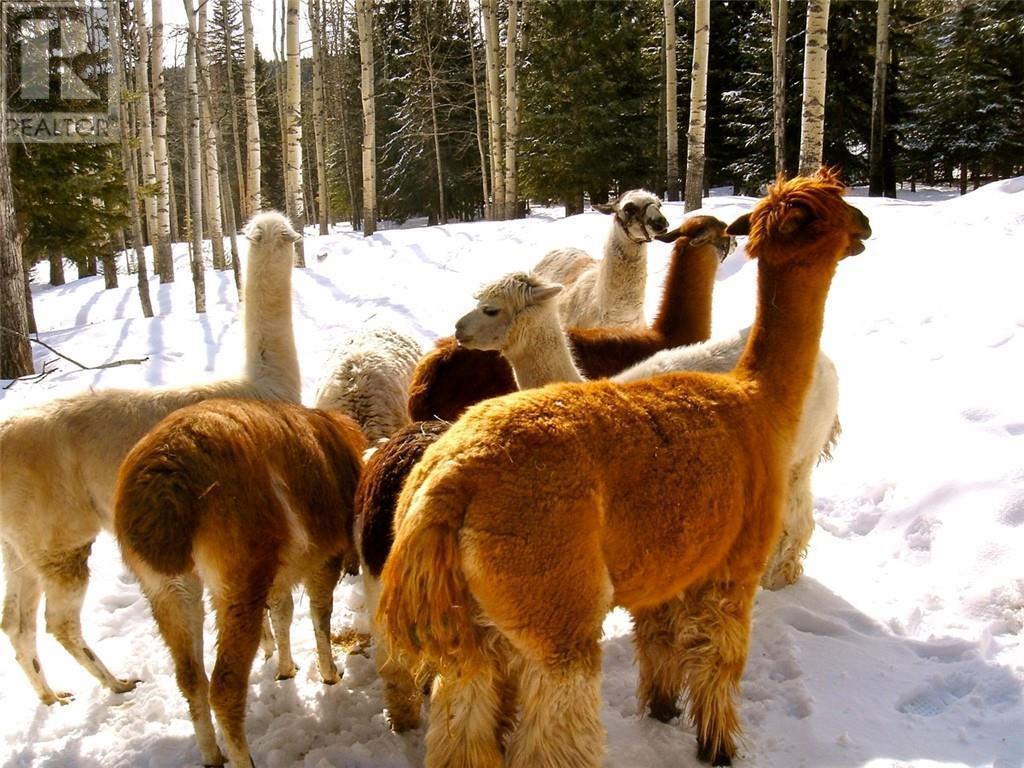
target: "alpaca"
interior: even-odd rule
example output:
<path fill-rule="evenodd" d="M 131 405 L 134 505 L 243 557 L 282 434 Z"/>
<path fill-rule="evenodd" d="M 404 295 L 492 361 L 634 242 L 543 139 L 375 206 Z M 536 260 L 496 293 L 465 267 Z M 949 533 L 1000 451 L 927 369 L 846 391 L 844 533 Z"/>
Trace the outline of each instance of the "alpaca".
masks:
<path fill-rule="evenodd" d="M 68 652 L 106 687 L 118 693 L 133 689 L 137 681 L 116 678 L 87 644 L 81 633 L 80 611 L 88 581 L 88 555 L 100 529 L 110 529 L 114 485 L 118 466 L 131 447 L 167 414 L 189 404 L 215 397 L 248 397 L 299 402 L 301 385 L 291 319 L 291 274 L 295 242 L 301 237 L 281 214 L 272 212 L 255 215 L 245 231 L 250 244 L 246 268 L 244 315 L 246 357 L 244 373 L 240 378 L 173 388 L 126 390 L 92 390 L 26 410 L 0 424 L 0 448 L 4 477 L 0 487 L 0 527 L 6 586 L 2 626 L 12 642 L 16 658 L 43 704 L 66 703 L 72 694 L 55 692 L 45 679 L 36 649 L 36 616 L 41 593 L 46 595 L 46 627 Z"/>
<path fill-rule="evenodd" d="M 661 241 L 674 243 L 659 310 L 650 328 L 570 328 L 566 332 L 575 362 L 585 377 L 591 379 L 613 375 L 661 350 L 706 340 L 710 336 L 712 295 L 717 266 L 731 250 L 734 241 L 725 232 L 726 224 L 711 216 L 695 216 L 687 219 L 673 231 L 656 237 Z M 414 421 L 436 418 L 453 421 L 469 406 L 484 399 L 515 391 L 515 380 L 508 362 L 494 352 L 464 347 L 449 339 L 443 339 L 418 363 L 410 389 L 409 412 Z"/>
<path fill-rule="evenodd" d="M 407 400 L 410 381 L 416 365 L 424 351 L 416 340 L 389 328 L 374 328 L 360 332 L 335 349 L 328 364 L 328 373 L 319 385 L 315 402 L 317 408 L 339 411 L 352 417 L 360 426 L 371 446 L 387 438 L 398 429 L 409 423 Z"/>
<path fill-rule="evenodd" d="M 825 169 L 812 178 L 780 179 L 750 213 L 730 224 L 730 233 L 749 236 L 748 252 L 759 260 L 758 309 L 744 352 L 731 374 L 675 373 L 626 384 L 603 381 L 553 385 L 488 401 L 469 410 L 425 454 L 404 485 L 396 512 L 394 545 L 382 572 L 378 619 L 392 649 L 439 667 L 427 740 L 426 766 L 599 766 L 605 740 L 599 718 L 601 626 L 607 610 L 618 604 L 634 613 L 641 671 L 640 694 L 646 707 L 685 686 L 702 761 L 730 765 L 740 731 L 734 697 L 745 664 L 755 590 L 779 530 L 789 456 L 817 356 L 827 294 L 839 260 L 864 250 L 862 239 L 871 235 L 867 217 L 841 199 L 845 187 Z M 501 692 L 512 674 L 522 690 L 520 720 L 505 752 L 500 744 Z"/>
<path fill-rule="evenodd" d="M 630 190 L 607 205 L 594 205 L 595 209 L 614 217 L 604 248 L 603 260 L 597 261 L 578 248 L 557 249 L 546 254 L 532 271 L 550 283 L 561 284 L 567 289 L 559 302 L 563 325 L 579 327 L 615 326 L 643 327 L 645 323 L 643 311 L 647 269 L 647 245 L 656 234 L 664 233 L 669 225 L 660 210 L 661 200 L 646 190 Z"/>
<path fill-rule="evenodd" d="M 834 364 L 824 352 L 819 352 L 809 390 L 805 399 L 790 461 L 787 497 L 780 540 L 762 576 L 761 585 L 764 589 L 776 590 L 796 582 L 803 573 L 802 561 L 814 528 L 811 482 L 813 469 L 820 460 L 828 459 L 841 431 L 838 416 L 838 376 Z M 666 373 L 689 371 L 724 373 L 733 369 L 744 349 L 750 332 L 749 327 L 728 338 L 662 351 L 613 377 L 613 381 L 622 383 L 641 380 Z M 671 708 L 668 718 L 679 712 Z"/>
<path fill-rule="evenodd" d="M 247 400 L 212 400 L 177 410 L 158 424 L 129 452 L 118 475 L 114 504 L 114 528 L 126 563 L 138 577 L 150 602 L 156 624 L 173 658 L 178 684 L 187 701 L 204 765 L 222 765 L 224 760 L 215 740 L 210 710 L 212 705 L 225 740 L 228 760 L 237 767 L 252 764 L 244 730 L 248 678 L 259 641 L 265 606 L 269 604 L 279 655 L 279 679 L 296 675 L 288 638 L 292 614 L 292 587 L 301 581 L 308 591 L 321 677 L 326 685 L 341 679 L 331 652 L 330 627 L 334 589 L 341 573 L 343 556 L 352 549 L 352 506 L 366 441 L 355 422 L 343 414 L 304 408 L 298 405 Z M 202 652 L 203 584 L 209 585 L 217 615 L 217 657 L 210 683 L 205 672 Z"/>

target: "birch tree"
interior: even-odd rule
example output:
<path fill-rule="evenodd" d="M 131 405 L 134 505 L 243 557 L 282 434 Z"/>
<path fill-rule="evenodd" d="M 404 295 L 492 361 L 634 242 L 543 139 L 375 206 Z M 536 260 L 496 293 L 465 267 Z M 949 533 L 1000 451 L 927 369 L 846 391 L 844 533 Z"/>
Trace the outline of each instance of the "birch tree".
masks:
<path fill-rule="evenodd" d="M 224 54 L 224 73 L 227 96 L 228 111 L 231 123 L 232 141 L 236 181 L 241 205 L 244 207 L 246 196 L 246 177 L 242 161 L 241 138 L 239 127 L 236 92 L 234 81 L 234 35 L 229 0 L 220 0 L 219 8 L 221 19 L 222 42 Z M 230 217 L 224 207 L 224 201 L 233 199 L 233 195 L 222 195 L 221 208 L 223 212 L 225 228 L 229 233 L 234 226 L 229 222 L 235 219 L 233 210 Z"/>
<path fill-rule="evenodd" d="M 475 123 L 477 144 L 480 157 L 481 181 L 485 218 L 489 219 L 493 218 L 493 214 L 490 201 L 490 189 L 488 167 L 488 154 L 484 147 L 483 129 L 481 123 L 481 116 L 478 84 L 477 79 L 476 40 L 476 28 L 468 0 L 466 0 L 465 6 L 469 35 L 469 44 L 471 64 L 471 77 L 473 90 Z"/>
<path fill-rule="evenodd" d="M 324 106 L 323 16 L 321 10 L 321 3 L 317 0 L 309 0 L 308 11 L 312 39 L 313 105 L 313 121 L 316 168 L 319 233 L 324 236 L 329 232 L 330 205 L 327 184 L 325 137 L 326 132 Z"/>
<path fill-rule="evenodd" d="M 506 39 L 506 98 L 505 121 L 506 130 L 505 139 L 505 190 L 504 219 L 514 219 L 517 215 L 518 180 L 517 167 L 517 143 L 519 130 L 518 88 L 517 65 L 520 21 L 519 17 L 520 9 L 518 0 L 509 0 Z"/>
<path fill-rule="evenodd" d="M 227 267 L 224 249 L 220 185 L 220 173 L 217 129 L 213 115 L 210 78 L 210 65 L 207 49 L 207 0 L 199 0 L 198 13 L 198 30 L 195 49 L 199 94 L 202 146 L 205 163 L 205 194 L 203 198 L 212 251 L 213 267 L 221 271 Z"/>
<path fill-rule="evenodd" d="M 134 102 L 137 118 L 137 131 L 141 153 L 143 182 L 145 186 L 144 202 L 147 226 L 154 254 L 157 252 L 157 242 L 161 234 L 158 222 L 156 190 L 156 176 L 148 68 L 149 55 L 148 32 L 144 11 L 143 0 L 134 0 L 135 26 L 137 49 L 135 72 L 135 97 Z"/>
<path fill-rule="evenodd" d="M 158 226 L 154 261 L 161 283 L 174 282 L 174 269 L 172 247 L 173 238 L 171 229 L 172 181 L 167 148 L 167 111 L 164 82 L 162 0 L 152 0 L 151 86 L 153 107 L 153 145 L 156 181 L 158 186 L 157 193 L 157 214 Z"/>
<path fill-rule="evenodd" d="M 377 212 L 376 207 L 376 160 L 373 39 L 372 18 L 372 0 L 355 0 L 355 9 L 360 50 L 361 95 L 363 119 L 362 165 L 363 185 L 363 232 L 366 237 L 375 233 Z"/>
<path fill-rule="evenodd" d="M 889 53 L 889 17 L 891 0 L 878 0 L 876 33 L 875 62 L 872 96 L 869 173 L 869 196 L 880 196 L 884 194 L 885 184 L 884 164 L 885 106 L 886 83 Z"/>
<path fill-rule="evenodd" d="M 771 0 L 772 51 L 773 69 L 773 109 L 774 167 L 776 175 L 782 175 L 786 173 L 785 150 L 785 116 L 786 110 L 785 77 L 786 43 L 788 23 L 788 0 Z"/>
<path fill-rule="evenodd" d="M 680 196 L 679 160 L 677 93 L 677 74 L 676 51 L 677 44 L 675 4 L 674 0 L 663 0 L 665 32 L 665 64 L 666 164 L 667 200 L 678 201 Z"/>
<path fill-rule="evenodd" d="M 197 313 L 205 312 L 205 278 L 202 251 L 202 156 L 200 142 L 200 113 L 197 62 L 198 35 L 195 11 L 191 0 L 184 0 L 189 29 L 186 54 L 185 76 L 187 92 L 187 125 L 189 125 L 186 158 L 186 163 L 188 170 L 189 220 L 191 239 L 191 267 L 195 293 L 195 305 Z"/>
<path fill-rule="evenodd" d="M 828 19 L 830 0 L 808 0 L 804 58 L 804 65 L 799 174 L 808 175 L 815 173 L 822 163 L 827 68 Z"/>
<path fill-rule="evenodd" d="M 251 217 L 262 208 L 261 191 L 261 145 L 257 106 L 255 74 L 255 49 L 253 39 L 252 10 L 252 0 L 242 0 L 242 16 L 244 43 L 244 73 L 243 86 L 246 109 L 246 137 L 247 171 L 243 210 L 246 217 Z"/>
<path fill-rule="evenodd" d="M 506 197 L 504 173 L 504 165 L 501 123 L 501 99 L 500 78 L 498 66 L 499 56 L 499 48 L 497 14 L 497 0 L 481 0 L 480 5 L 483 16 L 483 31 L 486 75 L 485 82 L 490 153 L 491 185 L 493 199 L 492 216 L 495 220 L 503 218 Z"/>
<path fill-rule="evenodd" d="M 705 163 L 705 138 L 707 103 L 707 69 L 709 49 L 710 0 L 696 0 L 695 5 L 694 40 L 690 96 L 690 114 L 687 138 L 687 160 L 684 210 L 688 211 L 700 208 L 702 204 L 704 167 Z"/>
<path fill-rule="evenodd" d="M 294 226 L 301 232 L 304 224 L 302 150 L 299 32 L 299 0 L 287 0 L 286 42 L 285 46 L 286 66 L 286 100 L 285 109 L 286 131 L 286 172 L 285 183 L 286 211 Z M 305 267 L 303 243 L 301 239 L 295 245 L 295 265 Z"/>

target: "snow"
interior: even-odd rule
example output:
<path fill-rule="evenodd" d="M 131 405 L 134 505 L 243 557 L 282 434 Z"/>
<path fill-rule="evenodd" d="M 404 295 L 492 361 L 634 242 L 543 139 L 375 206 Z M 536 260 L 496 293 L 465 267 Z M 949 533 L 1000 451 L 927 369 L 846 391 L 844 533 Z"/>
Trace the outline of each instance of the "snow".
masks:
<path fill-rule="evenodd" d="M 1020 394 L 1024 373 L 1024 259 L 1024 177 L 953 198 L 929 190 L 897 200 L 851 197 L 870 216 L 875 234 L 865 253 L 841 263 L 829 299 L 823 345 L 840 370 L 843 434 L 832 462 L 819 467 L 814 479 L 816 528 L 802 580 L 792 588 L 759 595 L 740 709 L 746 740 L 736 765 L 771 768 L 984 766 L 1016 768 L 1024 764 L 1024 405 Z M 512 269 L 530 268 L 548 248 L 572 244 L 599 254 L 608 221 L 595 212 L 563 219 L 559 210 L 540 209 L 524 221 L 385 230 L 367 239 L 346 231 L 306 239 L 308 269 L 295 271 L 295 323 L 308 403 L 331 348 L 367 323 L 394 325 L 426 340 L 449 333 L 479 284 Z M 114 540 L 104 533 L 93 548 L 93 578 L 83 613 L 86 637 L 116 672 L 144 679 L 135 692 L 114 696 L 99 687 L 40 627 L 40 658 L 52 684 L 78 695 L 67 707 L 38 705 L 6 642 L 0 643 L 0 764 L 7 766 L 197 766 L 199 757 L 187 711 L 145 601 L 121 563 Z M 87 364 L 148 355 L 145 364 L 81 372 L 67 363 L 38 383 L 20 382 L 0 394 L 0 416 L 29 403 L 93 386 L 143 386 L 234 374 L 240 366 L 241 342 L 235 290 L 230 275 L 207 272 L 209 314 L 195 316 L 184 254 L 179 252 L 178 282 L 167 287 L 151 282 L 157 318 L 142 319 L 132 279 L 118 290 L 102 291 L 102 278 L 81 279 L 59 288 L 33 286 L 42 339 Z M 254 663 L 248 702 L 248 735 L 258 766 L 409 766 L 423 761 L 423 731 L 394 736 L 382 717 L 382 686 L 367 655 L 335 649 L 345 679 L 333 688 L 319 684 L 306 598 L 301 596 L 292 632 L 299 672 L 295 681 L 275 682 L 275 660 Z M 602 719 L 608 731 L 608 767 L 697 766 L 693 729 L 677 722 L 666 725 L 639 716 L 634 695 L 636 676 L 627 615 L 616 610 L 606 620 Z M 727 334 L 752 320 L 756 269 L 739 248 L 722 266 L 715 296 L 715 335 Z M 348 576 L 337 588 L 333 630 L 367 629 L 359 580 Z M 655 242 L 650 249 L 649 313 L 657 302 L 670 248 Z M 707 199 L 705 210 L 727 220 L 750 208 L 753 199 L 720 194 Z M 207 617 L 207 659 L 212 663 L 212 621 Z M 679 204 L 667 205 L 670 223 L 683 217 Z M 36 348 L 37 369 L 52 354 Z"/>

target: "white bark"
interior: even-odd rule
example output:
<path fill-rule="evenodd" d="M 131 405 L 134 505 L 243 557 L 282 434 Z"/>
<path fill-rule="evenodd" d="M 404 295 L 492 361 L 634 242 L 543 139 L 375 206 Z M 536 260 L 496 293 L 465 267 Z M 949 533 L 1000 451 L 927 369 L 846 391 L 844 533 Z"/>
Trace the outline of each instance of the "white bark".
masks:
<path fill-rule="evenodd" d="M 785 91 L 786 80 L 785 75 L 786 43 L 788 23 L 788 0 L 771 0 L 773 76 L 773 114 L 774 162 L 776 176 L 784 175 L 786 170 L 785 157 L 785 100 L 786 96 Z"/>
<path fill-rule="evenodd" d="M 469 45 L 471 57 L 471 71 L 474 101 L 474 109 L 477 143 L 480 159 L 481 177 L 484 211 L 485 218 L 489 219 L 493 218 L 490 200 L 490 193 L 487 152 L 484 147 L 483 131 L 481 123 L 479 96 L 479 89 L 477 79 L 477 63 L 475 54 L 476 28 L 468 1 L 465 5 L 469 32 Z"/>
<path fill-rule="evenodd" d="M 164 85 L 162 0 L 152 0 L 151 88 L 153 97 L 153 145 L 156 180 L 158 185 L 157 202 L 157 223 L 158 227 L 154 259 L 155 269 L 159 273 L 161 283 L 174 282 L 174 268 L 172 252 L 171 207 L 172 203 L 171 190 L 172 179 L 168 156 L 166 136 L 167 110 Z"/>
<path fill-rule="evenodd" d="M 190 196 L 189 208 L 190 212 L 189 221 L 191 233 L 191 267 L 195 293 L 196 313 L 205 312 L 205 277 L 202 250 L 202 164 L 199 93 L 197 65 L 198 34 L 195 11 L 191 0 L 184 0 L 189 29 L 186 57 L 185 76 L 187 92 L 188 155 L 188 189 Z"/>
<path fill-rule="evenodd" d="M 302 135 L 300 86 L 299 11 L 299 0 L 287 0 L 286 42 L 285 46 L 286 66 L 286 98 L 285 109 L 286 131 L 286 159 L 287 167 L 285 181 L 286 207 L 288 215 L 297 231 L 302 232 L 304 223 L 302 149 L 301 142 Z M 300 267 L 305 266 L 302 239 L 295 243 L 295 264 Z"/>
<path fill-rule="evenodd" d="M 135 72 L 136 80 L 136 92 L 137 128 L 141 152 L 143 183 L 148 189 L 144 201 L 148 233 L 155 253 L 159 232 L 157 201 L 155 194 L 156 176 L 148 70 L 149 48 L 147 36 L 148 32 L 142 0 L 134 0 L 134 9 L 138 47 Z"/>
<path fill-rule="evenodd" d="M 321 6 L 319 0 L 309 0 L 308 9 L 312 41 L 313 99 L 313 120 L 317 186 L 317 205 L 320 235 L 328 235 L 330 206 L 327 186 L 325 136 L 326 131 L 324 99 L 323 24 Z"/>
<path fill-rule="evenodd" d="M 244 41 L 244 76 L 243 85 L 246 108 L 246 140 L 247 162 L 246 196 L 243 208 L 246 217 L 250 217 L 262 208 L 261 193 L 261 145 L 257 106 L 255 78 L 255 54 L 251 13 L 252 0 L 242 0 L 242 17 Z"/>
<path fill-rule="evenodd" d="M 224 248 L 220 185 L 220 167 L 218 145 L 218 133 L 213 116 L 210 77 L 210 65 L 207 53 L 207 0 L 200 0 L 198 7 L 198 34 L 196 48 L 196 58 L 203 140 L 202 144 L 205 161 L 205 192 L 206 216 L 211 244 L 214 269 L 222 270 L 227 267 Z"/>
<path fill-rule="evenodd" d="M 360 49 L 361 93 L 363 117 L 362 170 L 363 176 L 363 234 L 368 236 L 374 233 L 376 226 L 376 163 L 374 65 L 372 15 L 372 0 L 355 0 L 355 8 Z"/>
<path fill-rule="evenodd" d="M 677 66 L 676 49 L 677 45 L 675 5 L 674 0 L 663 0 L 665 32 L 665 94 L 666 116 L 666 172 L 667 200 L 678 201 L 680 192 L 678 123 L 677 94 Z"/>
<path fill-rule="evenodd" d="M 688 211 L 700 208 L 702 204 L 704 167 L 705 161 L 705 138 L 707 103 L 707 71 L 709 48 L 710 0 L 695 0 L 695 13 L 693 59 L 691 75 L 690 106 L 690 114 L 687 138 L 687 162 L 684 210 Z"/>
<path fill-rule="evenodd" d="M 799 175 L 810 175 L 816 172 L 821 165 L 823 156 L 823 134 L 826 90 L 828 21 L 830 0 L 808 0 L 805 45 Z"/>
<path fill-rule="evenodd" d="M 501 119 L 501 89 L 499 69 L 499 48 L 496 0 L 480 0 L 483 17 L 483 29 L 486 73 L 485 88 L 487 103 L 493 203 L 492 208 L 493 218 L 500 219 L 504 217 L 505 189 L 503 147 Z"/>
<path fill-rule="evenodd" d="M 508 0 L 508 18 L 506 40 L 506 97 L 505 120 L 506 127 L 505 146 L 505 188 L 504 219 L 516 219 L 518 190 L 517 157 L 516 153 L 519 130 L 518 90 L 517 64 L 519 37 L 519 0 Z"/>

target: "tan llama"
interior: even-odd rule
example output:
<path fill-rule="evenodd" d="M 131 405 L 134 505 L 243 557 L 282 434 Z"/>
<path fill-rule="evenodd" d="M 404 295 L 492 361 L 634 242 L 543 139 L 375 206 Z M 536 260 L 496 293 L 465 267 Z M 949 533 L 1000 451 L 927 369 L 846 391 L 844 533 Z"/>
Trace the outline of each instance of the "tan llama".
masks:
<path fill-rule="evenodd" d="M 684 687 L 702 761 L 730 765 L 740 732 L 735 698 L 746 659 L 753 601 L 761 574 L 779 536 L 789 457 L 817 357 L 826 297 L 839 260 L 862 251 L 870 229 L 866 216 L 842 200 L 844 187 L 824 169 L 816 177 L 779 181 L 753 209 L 730 226 L 732 234 L 749 235 L 748 252 L 759 260 L 758 310 L 744 353 L 731 374 L 675 373 L 625 385 L 606 381 L 553 385 L 488 401 L 470 409 L 423 457 L 404 486 L 396 513 L 394 547 L 384 567 L 378 619 L 393 648 L 441 669 L 432 697 L 426 761 L 427 767 L 597 768 L 605 751 L 600 716 L 601 623 L 610 607 L 622 606 L 634 613 L 641 666 L 640 696 L 645 706 Z M 505 750 L 502 744 L 502 691 L 511 675 L 519 684 L 521 713 Z"/>

